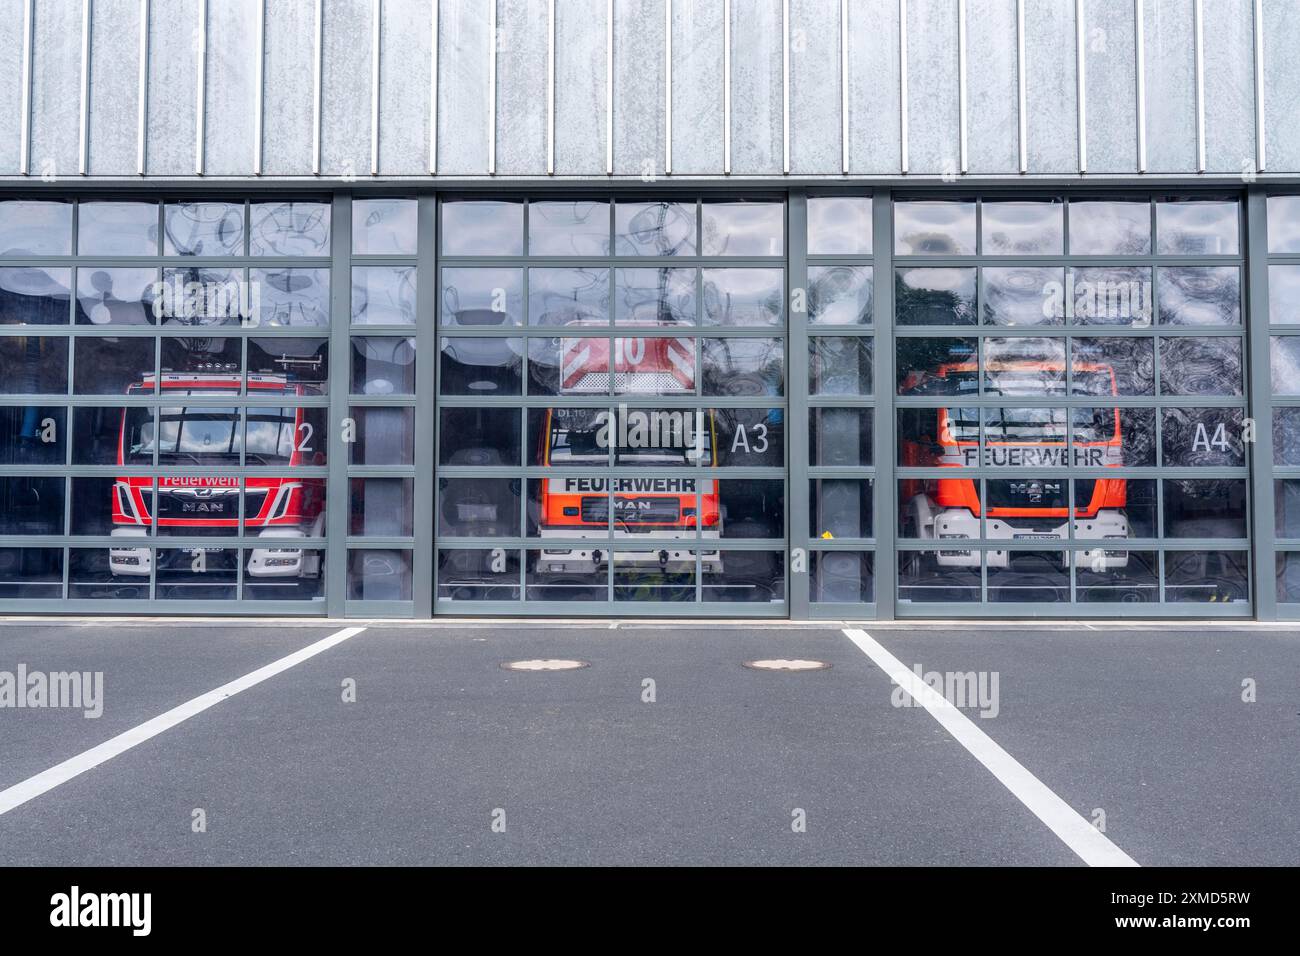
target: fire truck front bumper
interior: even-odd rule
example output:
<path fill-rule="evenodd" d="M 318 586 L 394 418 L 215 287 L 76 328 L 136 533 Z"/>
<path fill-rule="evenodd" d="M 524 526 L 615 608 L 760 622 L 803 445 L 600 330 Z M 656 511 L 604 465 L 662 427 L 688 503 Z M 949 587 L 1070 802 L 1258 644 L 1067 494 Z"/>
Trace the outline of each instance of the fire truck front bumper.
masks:
<path fill-rule="evenodd" d="M 694 573 L 696 549 L 690 546 L 694 542 L 680 538 L 675 531 L 637 532 L 634 548 L 625 546 L 625 538 L 615 537 L 612 559 L 617 569 L 656 569 L 675 574 Z M 610 541 L 602 535 L 599 541 L 593 540 L 592 547 L 568 548 L 543 548 L 538 555 L 536 570 L 542 573 L 559 574 L 588 574 L 595 569 L 607 566 L 611 559 Z M 699 550 L 704 571 L 720 571 L 722 566 L 721 554 L 715 550 Z M 716 532 L 711 540 L 706 532 L 705 542 L 716 541 Z M 568 533 L 562 537 L 572 540 L 576 535 Z M 552 531 L 549 536 L 560 537 L 561 533 Z M 549 532 L 543 531 L 544 538 Z"/>
<path fill-rule="evenodd" d="M 1095 572 L 1125 568 L 1128 562 L 1128 551 L 1120 548 L 1131 535 L 1126 515 L 1116 509 L 1101 509 L 1094 518 L 1075 520 L 1073 550 L 1078 552 L 1077 562 L 1085 562 Z M 959 549 L 960 542 L 981 537 L 980 518 L 966 509 L 946 509 L 935 517 L 935 536 L 944 546 L 935 554 L 939 566 L 977 568 L 981 565 L 979 551 Z M 989 541 L 1009 541 L 1042 544 L 1044 548 L 1055 548 L 1070 543 L 1070 522 L 1066 520 L 1053 527 L 1031 526 L 1016 523 L 1016 519 L 988 518 L 982 532 Z M 1011 564 L 1012 550 L 987 550 L 985 557 L 988 568 L 1006 568 Z M 1062 551 L 1062 563 L 1068 562 L 1068 551 Z"/>
<path fill-rule="evenodd" d="M 125 547 L 121 545 L 113 545 L 109 551 L 109 565 L 110 573 L 115 576 L 140 577 L 148 577 L 152 572 L 152 551 L 147 547 Z M 147 531 L 143 528 L 124 527 L 113 529 L 110 533 L 112 538 L 117 539 L 139 538 L 147 540 Z"/>

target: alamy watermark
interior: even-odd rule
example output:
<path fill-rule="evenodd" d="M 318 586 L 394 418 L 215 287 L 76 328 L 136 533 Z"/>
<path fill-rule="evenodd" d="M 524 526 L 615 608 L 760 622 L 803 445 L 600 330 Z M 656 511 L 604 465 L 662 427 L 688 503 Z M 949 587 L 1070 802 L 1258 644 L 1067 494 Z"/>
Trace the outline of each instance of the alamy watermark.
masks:
<path fill-rule="evenodd" d="M 997 671 L 971 671 L 953 672 L 925 671 L 919 662 L 911 668 L 916 677 L 946 699 L 950 704 L 959 709 L 978 708 L 980 718 L 995 718 L 1000 712 L 999 686 L 1001 674 Z M 891 704 L 898 708 L 923 706 L 901 685 L 895 685 L 891 695 Z"/>
<path fill-rule="evenodd" d="M 19 664 L 14 671 L 0 670 L 0 708 L 29 709 L 82 709 L 84 718 L 95 719 L 103 715 L 103 701 L 104 672 L 72 672 L 60 671 L 48 672 L 29 670 L 25 664 Z"/>

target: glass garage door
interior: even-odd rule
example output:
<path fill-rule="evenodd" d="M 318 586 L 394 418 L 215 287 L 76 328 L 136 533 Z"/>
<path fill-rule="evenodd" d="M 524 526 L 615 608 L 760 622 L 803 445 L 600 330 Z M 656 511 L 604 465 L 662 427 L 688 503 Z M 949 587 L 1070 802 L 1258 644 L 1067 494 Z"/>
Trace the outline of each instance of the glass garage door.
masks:
<path fill-rule="evenodd" d="M 1142 613 L 1249 614 L 1251 592 L 1240 204 L 1229 198 L 1088 196 L 1065 199 L 899 200 L 894 214 L 897 605 L 899 615 L 962 615 L 986 604 L 998 612 L 1121 614 L 1118 605 L 1138 605 Z"/>
<path fill-rule="evenodd" d="M 436 516 L 436 610 L 441 613 L 482 612 L 786 615 L 786 420 L 785 207 L 780 200 L 465 200 L 441 203 L 438 316 L 439 347 Z"/>

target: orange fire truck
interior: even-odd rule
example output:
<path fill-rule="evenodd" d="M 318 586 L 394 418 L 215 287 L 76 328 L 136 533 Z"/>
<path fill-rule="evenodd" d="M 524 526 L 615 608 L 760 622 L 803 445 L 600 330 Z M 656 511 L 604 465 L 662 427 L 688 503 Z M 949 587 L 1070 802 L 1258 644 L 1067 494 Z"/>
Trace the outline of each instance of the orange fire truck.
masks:
<path fill-rule="evenodd" d="M 985 519 L 982 537 L 992 540 L 1056 542 L 1069 538 L 1072 524 L 1075 540 L 1115 541 L 1130 538 L 1126 480 L 1107 478 L 1075 479 L 1075 504 L 1071 515 L 1068 479 L 1051 477 L 1050 470 L 1065 467 L 1120 467 L 1124 460 L 1119 408 L 1094 408 L 1089 421 L 1074 420 L 1073 446 L 1068 443 L 1071 408 L 985 408 L 984 413 L 984 448 L 980 460 L 980 407 L 945 407 L 917 410 L 927 424 L 899 439 L 902 466 L 965 469 L 981 466 L 1008 469 L 1006 478 L 989 478 L 985 484 L 987 500 L 981 500 L 976 478 L 909 478 L 900 484 L 903 536 L 950 542 L 981 538 L 981 518 Z M 973 392 L 977 366 L 973 360 L 940 364 L 934 372 L 909 374 L 900 394 Z M 986 366 L 1004 390 L 1018 392 L 1014 381 L 1065 380 L 1064 366 L 1056 362 L 1014 360 Z M 1074 381 L 1087 381 L 1086 393 L 1113 396 L 1119 392 L 1112 367 L 1098 363 L 1075 363 Z M 953 549 L 951 544 L 931 555 L 939 566 L 979 568 L 980 556 L 977 551 Z M 1129 554 L 1100 544 L 1088 554 L 1095 570 L 1124 568 Z M 985 557 L 989 567 L 1008 567 L 1010 550 L 990 550 Z M 1014 469 L 1034 470 L 1034 477 L 1019 477 Z"/>
<path fill-rule="evenodd" d="M 319 393 L 316 385 L 295 383 L 283 374 L 249 374 L 247 383 L 249 396 L 284 397 L 287 406 L 249 406 L 247 427 L 242 432 L 239 409 L 203 404 L 162 406 L 156 426 L 150 408 L 135 406 L 123 410 L 117 458 L 118 464 L 150 463 L 156 448 L 160 467 L 159 477 L 121 476 L 113 487 L 111 536 L 123 541 L 110 550 L 110 571 L 118 577 L 147 577 L 151 572 L 151 550 L 130 546 L 127 539 L 148 537 L 155 484 L 158 533 L 187 537 L 236 536 L 239 532 L 241 487 L 239 477 L 167 475 L 165 467 L 197 464 L 239 466 L 241 447 L 247 464 L 292 467 L 323 464 L 325 432 L 313 413 L 321 410 L 287 405 L 296 398 Z M 259 580 L 312 579 L 321 573 L 320 551 L 294 546 L 304 538 L 323 538 L 325 511 L 325 480 L 320 477 L 247 477 L 243 489 L 245 535 L 268 540 L 266 546 L 247 551 L 246 576 Z M 162 395 L 179 403 L 187 397 L 238 396 L 241 374 L 220 369 L 209 372 L 164 373 L 158 381 Z M 158 552 L 161 572 L 169 561 L 191 569 L 193 548 Z M 230 549 L 216 547 L 202 550 L 213 571 L 233 561 Z M 127 389 L 130 395 L 154 395 L 155 376 L 150 373 Z"/>

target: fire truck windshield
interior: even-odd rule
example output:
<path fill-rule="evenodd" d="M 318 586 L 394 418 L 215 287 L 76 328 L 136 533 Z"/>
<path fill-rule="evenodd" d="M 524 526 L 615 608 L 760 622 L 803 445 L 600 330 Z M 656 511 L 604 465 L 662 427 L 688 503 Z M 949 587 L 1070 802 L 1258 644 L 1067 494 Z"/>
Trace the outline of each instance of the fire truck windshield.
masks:
<path fill-rule="evenodd" d="M 238 462 L 242 444 L 237 409 L 222 407 L 165 407 L 160 410 L 159 425 L 156 429 L 150 411 L 144 408 L 131 408 L 126 411 L 123 447 L 126 462 L 150 461 L 156 446 L 160 462 Z M 292 455 L 295 431 L 295 410 L 291 408 L 250 408 L 247 427 L 246 460 L 262 464 L 288 464 Z"/>
<path fill-rule="evenodd" d="M 689 409 L 630 409 L 621 407 L 612 414 L 605 409 L 552 408 L 548 438 L 548 462 L 555 464 L 579 463 L 606 464 L 609 446 L 614 446 L 614 464 L 713 464 L 712 414 Z"/>
<path fill-rule="evenodd" d="M 984 420 L 985 442 L 1040 442 L 1065 443 L 1067 435 L 1067 423 L 1072 410 L 1063 408 L 986 408 Z M 1074 441 L 1092 443 L 1106 442 L 1118 437 L 1114 408 L 1073 409 Z M 976 443 L 979 437 L 980 410 L 976 408 L 947 408 L 948 441 Z"/>

